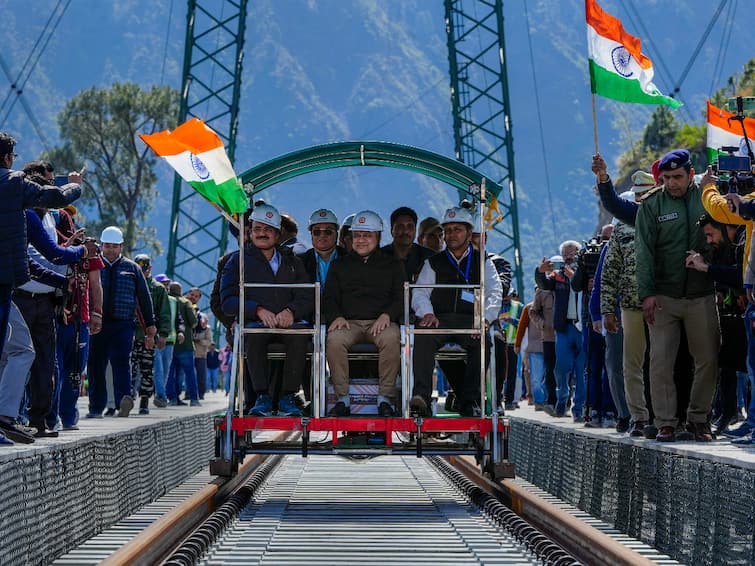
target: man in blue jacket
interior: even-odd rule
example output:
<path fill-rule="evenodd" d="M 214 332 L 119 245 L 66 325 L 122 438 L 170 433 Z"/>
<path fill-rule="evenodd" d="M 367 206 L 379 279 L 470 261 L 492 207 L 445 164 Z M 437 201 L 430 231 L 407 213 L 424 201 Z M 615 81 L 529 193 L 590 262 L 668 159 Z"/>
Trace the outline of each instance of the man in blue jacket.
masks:
<path fill-rule="evenodd" d="M 253 390 L 257 397 L 255 404 L 250 413 L 257 416 L 270 416 L 272 412 L 272 395 L 270 378 L 267 366 L 267 347 L 270 342 L 283 342 L 286 351 L 278 409 L 278 416 L 298 416 L 302 414 L 293 397 L 301 386 L 309 337 L 303 334 L 277 334 L 271 333 L 248 334 L 246 338 L 247 362 Z M 292 284 L 307 283 L 309 279 L 302 262 L 292 251 L 279 245 L 280 239 L 281 217 L 277 209 L 265 203 L 255 207 L 250 216 L 252 221 L 251 242 L 246 244 L 244 250 L 244 283 Z M 302 325 L 302 321 L 311 320 L 313 308 L 313 293 L 310 288 L 262 287 L 258 288 L 246 288 L 244 292 L 244 324 L 261 327 L 286 329 Z M 237 252 L 225 265 L 220 287 L 222 309 L 229 316 L 238 316 L 240 303 L 239 292 L 239 255 Z"/>
<path fill-rule="evenodd" d="M 123 235 L 120 229 L 110 225 L 101 233 L 102 255 L 105 265 L 101 272 L 103 295 L 102 330 L 91 338 L 88 365 L 89 393 L 89 412 L 86 418 L 100 418 L 107 403 L 105 376 L 108 361 L 112 367 L 115 401 L 120 417 L 128 417 L 134 405 L 130 361 L 133 348 L 138 307 L 145 325 L 145 336 L 153 340 L 157 332 L 151 295 L 141 268 L 136 263 L 122 256 Z"/>
<path fill-rule="evenodd" d="M 4 346 L 9 315 L 12 289 L 16 286 L 24 284 L 30 279 L 28 261 L 24 210 L 29 207 L 62 207 L 79 198 L 81 191 L 80 185 L 82 177 L 77 172 L 68 175 L 69 184 L 61 188 L 50 186 L 42 186 L 28 180 L 23 172 L 11 170 L 13 163 L 17 156 L 15 152 L 16 140 L 6 133 L 0 132 L 0 204 L 0 255 L 4 260 L 0 266 L 0 355 Z"/>

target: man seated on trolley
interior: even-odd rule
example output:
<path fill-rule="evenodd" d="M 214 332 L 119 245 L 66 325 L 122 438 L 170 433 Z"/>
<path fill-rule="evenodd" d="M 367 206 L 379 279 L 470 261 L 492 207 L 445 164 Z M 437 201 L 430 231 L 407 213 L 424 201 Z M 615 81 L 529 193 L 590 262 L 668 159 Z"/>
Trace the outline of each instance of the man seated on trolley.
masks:
<path fill-rule="evenodd" d="M 395 415 L 396 379 L 400 370 L 400 335 L 398 323 L 403 311 L 403 284 L 406 278 L 402 262 L 394 257 L 380 252 L 379 247 L 383 224 L 381 218 L 374 212 L 367 210 L 355 214 L 351 228 L 353 238 L 352 251 L 331 266 L 328 272 L 323 299 L 323 318 L 329 326 L 326 341 L 326 356 L 330 370 L 330 379 L 338 400 L 329 413 L 330 416 L 350 416 L 348 351 L 354 344 L 368 342 L 376 345 L 379 352 L 378 368 L 379 378 L 378 415 L 388 417 Z"/>
<path fill-rule="evenodd" d="M 466 369 L 460 383 L 451 383 L 457 393 L 461 415 L 469 417 L 482 416 L 479 405 L 480 393 L 480 336 L 467 334 L 419 334 L 415 336 L 413 360 L 414 386 L 409 406 L 413 413 L 426 417 L 432 416 L 430 400 L 436 351 L 446 342 L 459 343 L 467 352 Z M 446 249 L 426 260 L 417 280 L 417 284 L 431 284 L 478 285 L 480 281 L 480 252 L 472 247 L 471 241 L 474 222 L 469 209 L 454 207 L 447 210 L 442 220 Z M 417 327 L 424 328 L 472 329 L 475 324 L 475 295 L 472 289 L 417 288 L 412 291 L 412 306 L 417 317 Z M 484 314 L 487 325 L 496 320 L 502 299 L 502 286 L 491 258 L 486 258 L 484 273 L 485 281 Z"/>
<path fill-rule="evenodd" d="M 298 416 L 302 414 L 295 401 L 294 394 L 300 389 L 310 337 L 304 334 L 252 333 L 246 336 L 247 363 L 252 387 L 257 397 L 256 403 L 249 413 L 256 416 L 271 416 L 273 408 L 272 395 L 267 356 L 267 345 L 272 342 L 284 343 L 286 356 L 284 364 L 277 412 L 278 416 Z M 281 218 L 277 209 L 267 203 L 255 207 L 251 214 L 251 242 L 244 245 L 244 283 L 300 284 L 310 282 L 303 264 L 291 250 L 279 246 Z M 306 320 L 311 320 L 314 304 L 312 290 L 307 288 L 262 287 L 244 289 L 244 321 L 247 327 L 254 326 L 280 329 L 303 327 Z M 237 252 L 225 265 L 221 281 L 221 298 L 223 311 L 232 316 L 239 316 L 239 256 Z"/>

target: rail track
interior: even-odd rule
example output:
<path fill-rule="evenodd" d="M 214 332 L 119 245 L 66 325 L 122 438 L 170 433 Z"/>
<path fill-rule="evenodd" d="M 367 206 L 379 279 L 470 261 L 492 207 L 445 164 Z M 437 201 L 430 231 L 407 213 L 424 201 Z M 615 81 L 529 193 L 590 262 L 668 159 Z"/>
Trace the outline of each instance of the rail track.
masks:
<path fill-rule="evenodd" d="M 655 564 L 654 557 L 664 558 L 649 548 L 629 548 L 619 536 L 611 536 L 514 481 L 493 482 L 480 475 L 471 457 L 381 457 L 355 460 L 330 456 L 254 456 L 247 457 L 234 479 L 216 479 L 187 493 L 170 508 L 146 508 L 142 517 L 129 518 L 55 562 L 75 566 L 100 563 L 107 565 L 158 564 L 180 565 L 197 564 L 554 564 Z"/>

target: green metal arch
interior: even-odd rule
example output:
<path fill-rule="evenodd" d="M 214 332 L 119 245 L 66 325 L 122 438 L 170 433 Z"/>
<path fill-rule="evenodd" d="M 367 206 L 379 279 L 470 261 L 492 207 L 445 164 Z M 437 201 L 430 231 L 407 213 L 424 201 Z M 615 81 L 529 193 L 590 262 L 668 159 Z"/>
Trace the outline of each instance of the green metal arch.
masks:
<path fill-rule="evenodd" d="M 309 173 L 343 167 L 378 166 L 402 169 L 432 177 L 472 196 L 479 198 L 476 188 L 481 185 L 484 176 L 472 168 L 454 159 L 424 149 L 395 143 L 372 141 L 349 141 L 318 145 L 295 151 L 269 160 L 247 170 L 240 175 L 242 182 L 247 193 L 252 196 L 278 183 Z M 488 195 L 492 193 L 497 197 L 501 190 L 501 186 L 485 176 L 485 184 Z"/>

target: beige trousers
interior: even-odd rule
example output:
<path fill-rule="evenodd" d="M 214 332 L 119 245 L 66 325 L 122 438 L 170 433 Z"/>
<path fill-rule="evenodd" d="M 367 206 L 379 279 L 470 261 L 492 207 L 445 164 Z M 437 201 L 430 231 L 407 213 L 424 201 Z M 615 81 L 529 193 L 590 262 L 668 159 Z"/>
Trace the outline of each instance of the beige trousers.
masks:
<path fill-rule="evenodd" d="M 649 413 L 646 403 L 644 388 L 644 363 L 647 344 L 644 327 L 643 310 L 621 309 L 623 336 L 623 368 L 625 395 L 632 420 L 648 422 L 649 418 Z"/>
<path fill-rule="evenodd" d="M 687 421 L 691 423 L 706 423 L 712 405 L 717 379 L 720 334 L 715 295 L 694 299 L 678 299 L 660 295 L 656 297 L 659 306 L 655 314 L 655 323 L 649 327 L 651 352 L 650 361 L 651 392 L 656 426 L 676 426 L 677 397 L 673 375 L 675 361 L 679 345 L 681 325 L 685 328 L 689 350 L 694 360 L 695 371 L 687 414 Z"/>
<path fill-rule="evenodd" d="M 395 384 L 396 378 L 400 371 L 400 332 L 397 323 L 392 323 L 376 336 L 371 336 L 370 329 L 375 320 L 349 320 L 350 329 L 341 329 L 328 332 L 326 340 L 326 356 L 330 371 L 330 379 L 337 397 L 348 395 L 349 389 L 349 376 L 348 353 L 351 346 L 360 343 L 374 343 L 378 349 L 379 394 L 392 399 L 396 398 Z"/>

